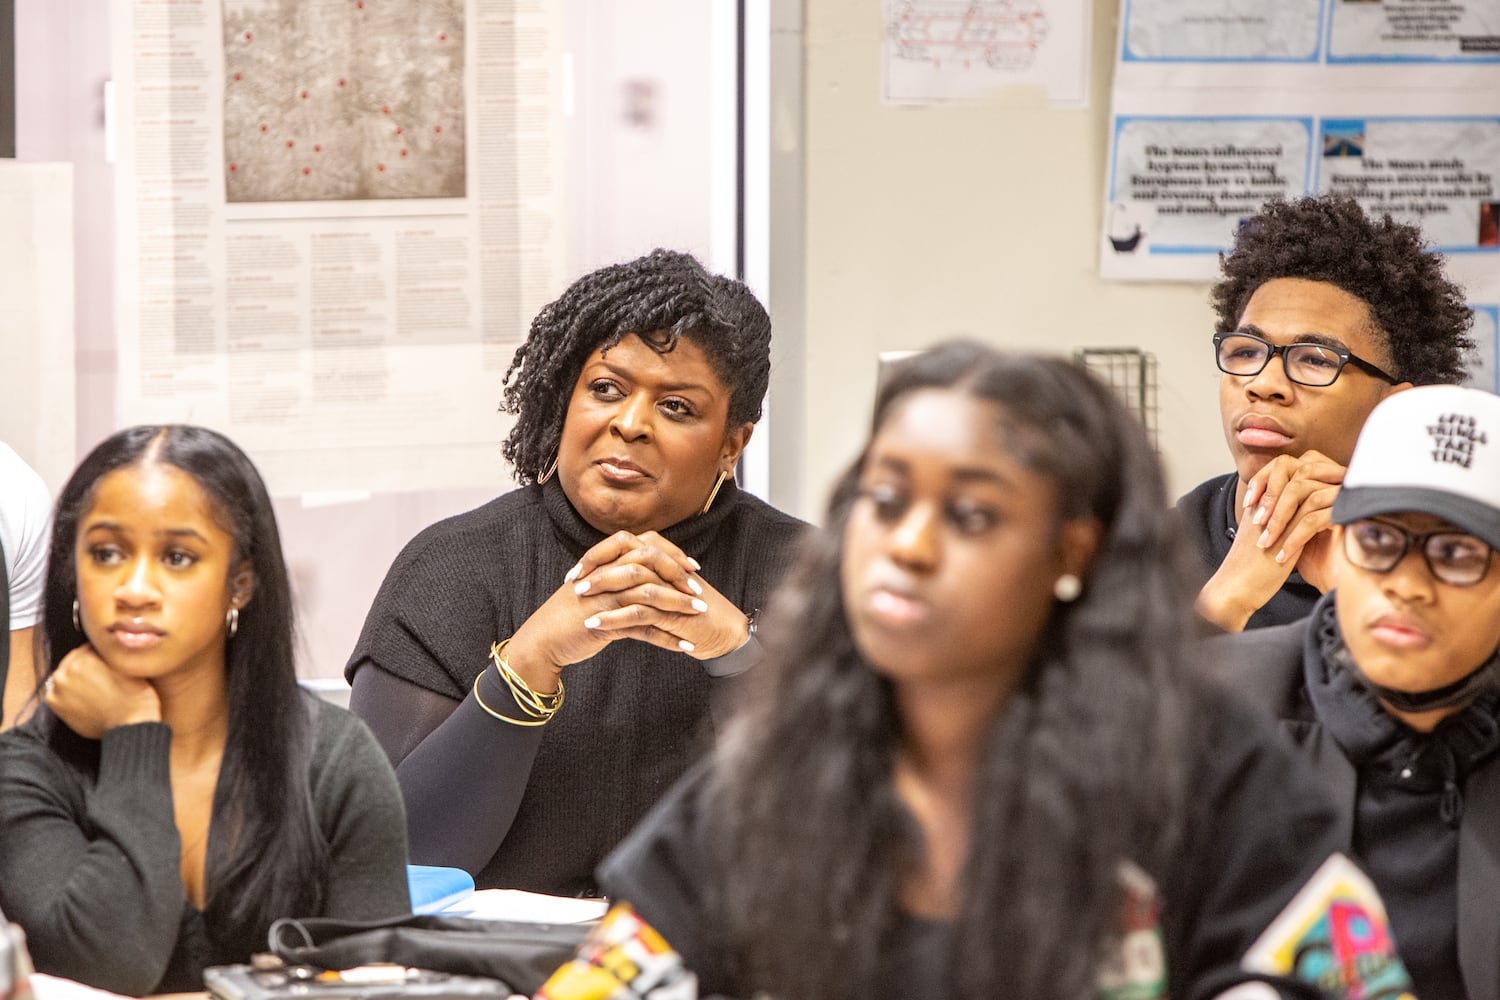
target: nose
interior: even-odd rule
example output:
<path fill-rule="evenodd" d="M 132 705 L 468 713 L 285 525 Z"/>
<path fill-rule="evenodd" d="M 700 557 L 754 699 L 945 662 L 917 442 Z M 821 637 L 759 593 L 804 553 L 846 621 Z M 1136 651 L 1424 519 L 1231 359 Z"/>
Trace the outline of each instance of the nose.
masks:
<path fill-rule="evenodd" d="M 145 553 L 127 563 L 125 575 L 120 579 L 115 591 L 115 597 L 117 604 L 123 607 L 133 608 L 152 605 L 159 601 L 160 595 L 155 583 L 153 561 Z"/>
<path fill-rule="evenodd" d="M 623 399 L 615 410 L 611 422 L 611 430 L 626 441 L 636 441 L 650 437 L 652 424 L 653 402 L 647 393 L 635 392 Z"/>
<path fill-rule="evenodd" d="M 1293 391 L 1293 384 L 1287 376 L 1285 365 L 1285 354 L 1277 354 L 1269 359 L 1260 372 L 1252 376 L 1244 376 L 1246 394 L 1263 399 L 1288 399 Z"/>
<path fill-rule="evenodd" d="M 920 503 L 910 506 L 896 526 L 889 539 L 889 553 L 892 560 L 911 570 L 929 570 L 937 566 L 941 553 L 940 530 L 940 513 L 929 504 Z"/>
<path fill-rule="evenodd" d="M 1435 594 L 1435 582 L 1419 547 L 1412 546 L 1391 570 L 1382 576 L 1381 585 L 1387 597 L 1405 603 L 1430 603 Z"/>

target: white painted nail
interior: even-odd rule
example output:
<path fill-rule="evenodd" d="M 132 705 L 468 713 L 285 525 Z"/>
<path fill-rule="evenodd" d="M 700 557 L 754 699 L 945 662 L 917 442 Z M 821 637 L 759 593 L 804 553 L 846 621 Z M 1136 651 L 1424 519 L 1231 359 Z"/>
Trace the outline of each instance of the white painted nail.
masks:
<path fill-rule="evenodd" d="M 695 571 L 701 570 L 701 564 L 695 559 L 688 557 L 688 561 L 692 566 Z"/>
<path fill-rule="evenodd" d="M 592 630 L 598 628 L 600 624 L 600 618 L 596 616 L 593 616 L 584 620 L 584 628 Z"/>
<path fill-rule="evenodd" d="M 680 649 L 681 649 L 685 652 L 692 652 L 695 648 L 694 644 L 685 639 L 681 639 L 678 644 Z"/>
<path fill-rule="evenodd" d="M 695 580 L 689 577 L 688 584 L 690 589 L 696 594 L 701 595 L 703 592 L 703 587 Z"/>
<path fill-rule="evenodd" d="M 581 570 L 581 563 L 577 563 L 566 573 L 564 583 L 573 581 L 579 574 Z"/>
<path fill-rule="evenodd" d="M 590 580 L 583 580 L 574 585 L 574 593 L 580 595 L 586 594 L 590 588 Z"/>
<path fill-rule="evenodd" d="M 695 598 L 692 602 L 692 606 L 696 611 L 701 613 L 708 611 L 708 606 L 706 602 L 700 599 Z"/>

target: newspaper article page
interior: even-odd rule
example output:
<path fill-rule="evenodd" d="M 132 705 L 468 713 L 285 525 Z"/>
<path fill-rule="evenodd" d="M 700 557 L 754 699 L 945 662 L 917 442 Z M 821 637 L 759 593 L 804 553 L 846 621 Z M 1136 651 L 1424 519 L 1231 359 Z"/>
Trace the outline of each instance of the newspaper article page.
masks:
<path fill-rule="evenodd" d="M 506 430 L 497 414 L 501 379 L 530 316 L 561 287 L 562 140 L 557 15 L 541 0 L 434 0 L 402 5 L 356 0 L 114 0 L 119 136 L 117 253 L 120 422 L 186 421 L 222 429 L 254 456 L 275 492 L 436 489 L 492 485 L 502 477 L 498 443 Z"/>

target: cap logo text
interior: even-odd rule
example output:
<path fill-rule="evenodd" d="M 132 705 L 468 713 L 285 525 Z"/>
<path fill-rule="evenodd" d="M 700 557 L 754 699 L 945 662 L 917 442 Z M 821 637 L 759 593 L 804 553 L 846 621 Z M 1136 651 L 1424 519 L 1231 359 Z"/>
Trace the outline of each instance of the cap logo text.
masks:
<path fill-rule="evenodd" d="M 1438 418 L 1436 424 L 1429 424 L 1426 429 L 1433 442 L 1432 458 L 1435 463 L 1459 465 L 1464 468 L 1470 468 L 1477 446 L 1487 444 L 1487 434 L 1479 428 L 1474 416 L 1456 413 L 1449 413 Z"/>

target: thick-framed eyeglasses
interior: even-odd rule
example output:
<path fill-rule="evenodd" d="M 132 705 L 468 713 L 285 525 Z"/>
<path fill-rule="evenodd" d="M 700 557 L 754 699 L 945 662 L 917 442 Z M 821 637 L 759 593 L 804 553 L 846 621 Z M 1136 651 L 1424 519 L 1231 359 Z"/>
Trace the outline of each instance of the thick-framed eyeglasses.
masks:
<path fill-rule="evenodd" d="M 1395 525 L 1375 519 L 1361 519 L 1348 524 L 1343 532 L 1345 555 L 1354 566 L 1377 573 L 1390 572 L 1414 546 L 1421 551 L 1429 571 L 1435 579 L 1454 586 L 1465 587 L 1479 583 L 1486 575 L 1492 560 L 1493 550 L 1489 544 L 1470 534 L 1453 531 L 1446 531 L 1415 535 Z"/>
<path fill-rule="evenodd" d="M 1341 348 L 1319 343 L 1296 343 L 1278 346 L 1252 334 L 1235 332 L 1214 334 L 1217 367 L 1225 373 L 1238 376 L 1258 375 L 1277 354 L 1281 355 L 1286 376 L 1295 383 L 1317 387 L 1331 385 L 1338 379 L 1345 365 L 1351 365 L 1390 384 L 1397 384 L 1399 380 L 1376 366 Z"/>

